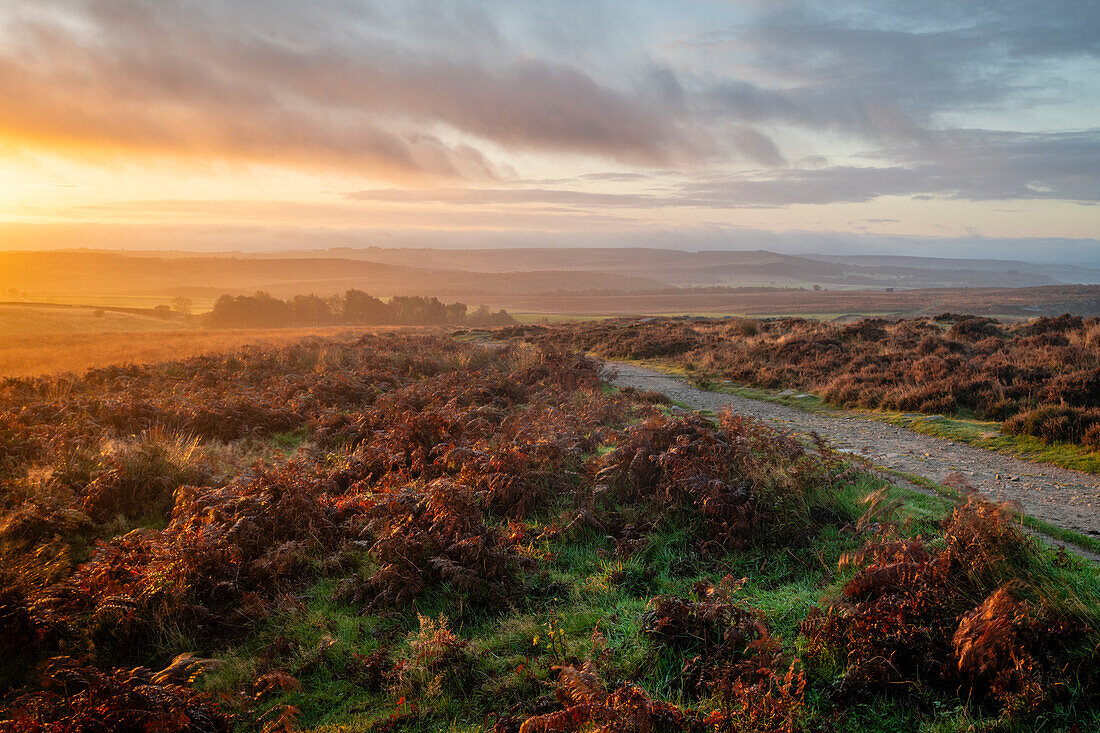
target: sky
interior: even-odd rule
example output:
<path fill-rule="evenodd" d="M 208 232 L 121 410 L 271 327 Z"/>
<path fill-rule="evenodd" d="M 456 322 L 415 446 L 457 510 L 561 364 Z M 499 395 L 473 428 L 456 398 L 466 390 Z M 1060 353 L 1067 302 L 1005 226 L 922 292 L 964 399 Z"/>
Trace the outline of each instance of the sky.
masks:
<path fill-rule="evenodd" d="M 1100 265 L 1100 7 L 1095 0 L 841 1 L 449 0 L 0 0 L 0 226 L 0 248 L 97 247 L 249 250 L 349 246 L 656 246 L 994 257 Z"/>

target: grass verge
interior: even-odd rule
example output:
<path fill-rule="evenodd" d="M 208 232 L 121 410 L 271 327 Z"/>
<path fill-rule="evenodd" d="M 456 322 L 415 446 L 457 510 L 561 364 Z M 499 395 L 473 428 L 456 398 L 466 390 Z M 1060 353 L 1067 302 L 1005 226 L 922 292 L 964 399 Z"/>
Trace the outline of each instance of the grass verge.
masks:
<path fill-rule="evenodd" d="M 1030 462 L 1051 464 L 1062 468 L 1100 475 L 1100 453 L 1080 446 L 1066 443 L 1048 443 L 1030 436 L 1009 435 L 1001 432 L 1001 424 L 994 421 L 985 421 L 966 416 L 929 415 L 881 410 L 852 409 L 836 406 L 811 393 L 760 388 L 720 381 L 681 366 L 655 360 L 635 360 L 628 362 L 688 379 L 697 387 L 710 391 L 738 395 L 746 398 L 776 403 L 810 412 L 818 412 L 841 416 L 853 416 L 885 422 L 931 436 L 952 440 L 986 450 L 1007 454 Z"/>

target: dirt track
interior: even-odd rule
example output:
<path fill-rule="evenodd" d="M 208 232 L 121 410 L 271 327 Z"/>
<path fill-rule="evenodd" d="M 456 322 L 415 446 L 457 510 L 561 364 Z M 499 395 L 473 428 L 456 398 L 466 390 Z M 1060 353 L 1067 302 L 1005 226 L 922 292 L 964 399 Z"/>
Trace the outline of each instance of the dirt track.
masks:
<path fill-rule="evenodd" d="M 693 409 L 708 409 L 716 412 L 728 406 L 738 413 L 751 415 L 795 434 L 819 433 L 835 448 L 863 456 L 878 465 L 940 481 L 957 472 L 974 488 L 996 500 L 1017 502 L 1027 514 L 1062 527 L 1100 537 L 1100 476 L 1073 471 L 1045 464 L 1026 462 L 1009 456 L 922 434 L 875 420 L 807 412 L 783 405 L 727 394 L 703 391 L 675 377 L 632 364 L 609 362 L 607 368 L 615 384 L 662 392 Z"/>

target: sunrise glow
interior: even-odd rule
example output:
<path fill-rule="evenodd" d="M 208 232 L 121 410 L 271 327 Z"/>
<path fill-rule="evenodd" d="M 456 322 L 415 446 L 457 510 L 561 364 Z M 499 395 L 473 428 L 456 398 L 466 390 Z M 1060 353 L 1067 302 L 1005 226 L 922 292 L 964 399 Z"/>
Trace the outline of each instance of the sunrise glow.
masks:
<path fill-rule="evenodd" d="M 432 2 L 196 3 L 75 0 L 57 3 L 5 3 L 0 12 L 0 182 L 0 249 L 75 247 L 246 249 L 291 248 L 304 231 L 317 235 L 318 246 L 430 242 L 445 247 L 450 233 L 487 244 L 551 242 L 563 246 L 674 243 L 736 249 L 762 233 L 824 231 L 856 243 L 868 237 L 1092 239 L 1098 235 L 1100 71 L 1095 16 L 1084 21 L 1052 4 L 968 6 L 865 3 L 695 3 L 690 11 L 639 3 L 436 3 Z M 1009 242 L 1004 253 L 1015 256 L 1028 245 Z"/>

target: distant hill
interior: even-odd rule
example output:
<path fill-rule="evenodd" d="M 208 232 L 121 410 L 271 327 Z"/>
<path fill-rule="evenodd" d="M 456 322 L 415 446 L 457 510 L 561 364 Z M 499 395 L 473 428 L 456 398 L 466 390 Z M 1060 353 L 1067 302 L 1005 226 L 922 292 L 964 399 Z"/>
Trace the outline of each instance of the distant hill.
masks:
<path fill-rule="evenodd" d="M 652 312 L 658 302 L 675 303 L 656 312 L 737 308 L 737 312 L 763 312 L 755 304 L 768 302 L 767 312 L 793 312 L 781 304 L 811 303 L 819 312 L 847 312 L 851 309 L 837 291 L 869 291 L 881 293 L 880 303 L 907 301 L 903 306 L 883 305 L 881 311 L 910 310 L 913 298 L 885 297 L 891 291 L 937 291 L 989 289 L 1064 287 L 1069 274 L 1056 267 L 1017 262 L 901 257 L 790 256 L 766 251 L 702 252 L 642 248 L 550 249 L 471 249 L 467 250 L 366 248 L 287 253 L 211 255 L 80 250 L 36 252 L 0 252 L 0 298 L 19 299 L 24 293 L 38 301 L 109 296 L 166 298 L 182 296 L 212 300 L 223 294 L 246 295 L 262 290 L 280 299 L 308 293 L 328 295 L 358 288 L 379 297 L 422 295 L 500 307 L 546 311 L 545 303 L 563 303 L 564 312 L 577 312 L 576 298 L 594 298 L 584 312 Z M 770 289 L 778 292 L 754 297 L 739 288 Z M 1077 269 L 1077 277 L 1100 281 L 1100 274 Z M 812 294 L 815 288 L 829 291 L 831 295 Z M 1023 300 L 1012 308 L 1037 305 Z M 1079 302 L 1076 294 L 1065 302 Z"/>
<path fill-rule="evenodd" d="M 473 293 L 497 295 L 602 290 L 638 291 L 668 286 L 664 281 L 606 272 L 540 270 L 536 272 L 469 272 L 442 267 L 428 258 L 416 257 L 404 258 L 414 266 L 329 257 L 160 256 L 134 253 L 79 251 L 57 251 L 53 252 L 0 253 L 0 291 L 16 290 L 37 297 L 91 294 L 217 296 L 223 294 L 248 294 L 262 289 L 280 298 L 306 293 L 326 295 L 357 287 L 377 296 L 412 295 L 454 296 Z"/>
<path fill-rule="evenodd" d="M 431 262 L 434 267 L 484 272 L 557 270 L 606 273 L 660 281 L 675 286 L 825 285 L 868 288 L 991 287 L 1025 287 L 1077 283 L 1069 269 L 1020 263 L 1020 267 L 984 267 L 981 260 L 951 261 L 923 266 L 904 257 L 895 262 L 862 262 L 824 256 L 794 256 L 765 251 L 689 251 L 647 248 L 599 248 L 443 249 L 376 248 L 342 248 L 307 253 L 311 256 L 329 256 L 344 259 L 362 259 L 384 264 L 399 264 L 410 261 Z M 305 251 L 280 255 L 289 258 L 305 256 Z M 1091 283 L 1093 275 L 1088 274 L 1084 282 Z M 1096 282 L 1100 282 L 1100 272 L 1095 272 Z"/>
<path fill-rule="evenodd" d="M 926 270 L 961 270 L 1014 275 L 1040 275 L 1050 277 L 1066 284 L 1100 284 L 1100 270 L 1060 265 L 1046 265 L 1014 260 L 955 259 L 889 255 L 824 255 L 812 254 L 805 257 L 826 262 L 875 267 L 918 268 Z"/>
<path fill-rule="evenodd" d="M 1056 316 L 1066 312 L 1087 317 L 1100 316 L 1100 286 L 1059 285 L 1029 288 L 940 288 L 891 291 L 774 289 L 719 292 L 676 292 L 618 295 L 530 295 L 486 298 L 486 305 L 515 312 L 584 316 L 602 315 L 729 314 L 753 316 L 802 315 L 820 318 L 843 318 L 859 315 L 903 316 L 930 315 L 951 312 L 1025 319 L 1037 316 Z"/>

